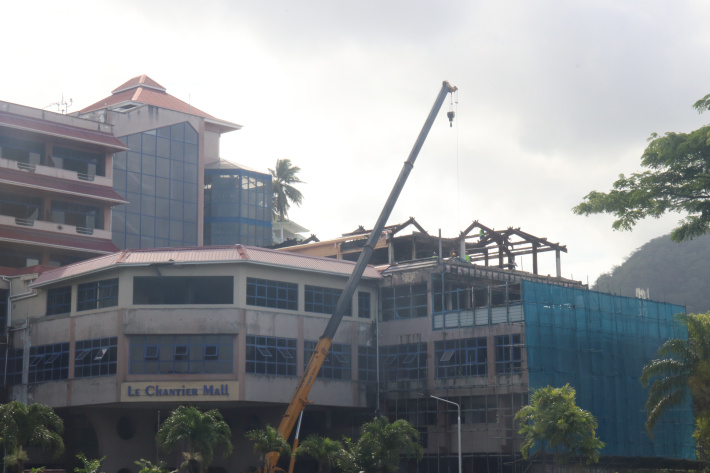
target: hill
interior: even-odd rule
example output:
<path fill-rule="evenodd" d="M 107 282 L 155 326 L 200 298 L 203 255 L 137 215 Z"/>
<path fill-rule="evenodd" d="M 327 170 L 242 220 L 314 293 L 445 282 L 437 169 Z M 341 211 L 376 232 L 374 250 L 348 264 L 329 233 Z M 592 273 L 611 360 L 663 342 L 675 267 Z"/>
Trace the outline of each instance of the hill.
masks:
<path fill-rule="evenodd" d="M 670 236 L 666 235 L 649 241 L 626 258 L 623 264 L 614 267 L 611 271 L 600 276 L 594 285 L 593 289 L 621 295 L 635 297 L 637 288 L 650 289 L 650 299 L 678 304 L 686 306 L 688 313 L 704 313 L 710 311 L 710 235 L 705 235 L 683 243 L 677 243 L 670 240 Z"/>

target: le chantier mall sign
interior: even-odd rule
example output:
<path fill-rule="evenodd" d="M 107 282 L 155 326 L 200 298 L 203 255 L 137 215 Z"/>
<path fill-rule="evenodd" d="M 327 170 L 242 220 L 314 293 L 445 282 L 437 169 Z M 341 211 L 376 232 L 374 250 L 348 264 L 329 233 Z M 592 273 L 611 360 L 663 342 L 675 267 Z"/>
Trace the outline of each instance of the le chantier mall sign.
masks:
<path fill-rule="evenodd" d="M 165 382 L 124 382 L 121 386 L 121 402 L 154 402 L 177 401 L 181 402 L 200 401 L 233 401 L 238 400 L 238 381 L 195 381 L 185 382 L 167 381 Z"/>

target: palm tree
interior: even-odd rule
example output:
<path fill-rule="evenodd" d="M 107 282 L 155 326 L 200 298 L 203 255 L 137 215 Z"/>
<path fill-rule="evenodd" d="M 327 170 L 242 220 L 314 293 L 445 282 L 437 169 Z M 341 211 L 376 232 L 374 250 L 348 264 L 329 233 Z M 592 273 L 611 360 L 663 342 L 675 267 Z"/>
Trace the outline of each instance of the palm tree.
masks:
<path fill-rule="evenodd" d="M 193 472 L 209 465 L 213 458 L 215 446 L 221 446 L 224 458 L 232 453 L 231 430 L 217 409 L 203 412 L 193 406 L 181 406 L 174 410 L 161 426 L 156 435 L 156 442 L 166 452 L 172 451 L 180 445 L 184 448 L 183 456 L 185 460 L 181 468 Z"/>
<path fill-rule="evenodd" d="M 646 428 L 651 436 L 654 428 L 661 415 L 672 407 L 681 404 L 689 388 L 692 397 L 696 420 L 696 435 L 703 419 L 710 417 L 710 312 L 703 314 L 677 314 L 674 318 L 688 328 L 688 340 L 674 338 L 667 340 L 657 351 L 657 358 L 648 363 L 642 370 L 641 381 L 645 387 L 651 385 L 646 405 L 647 417 Z"/>
<path fill-rule="evenodd" d="M 267 456 L 274 451 L 280 455 L 289 456 L 292 452 L 289 444 L 277 429 L 269 425 L 263 430 L 257 429 L 247 432 L 245 435 L 247 439 L 254 442 L 253 450 L 255 454 L 259 455 L 262 466 L 262 471 L 266 471 Z"/>
<path fill-rule="evenodd" d="M 278 219 L 282 221 L 286 219 L 291 203 L 295 203 L 298 207 L 302 203 L 303 197 L 302 193 L 292 185 L 294 184 L 305 183 L 296 176 L 300 171 L 300 167 L 296 166 L 292 166 L 290 159 L 277 159 L 275 169 L 268 169 L 272 176 L 273 194 L 273 208 L 274 220 Z"/>
<path fill-rule="evenodd" d="M 299 458 L 302 455 L 310 456 L 318 462 L 318 466 L 317 473 L 324 473 L 329 471 L 330 467 L 338 464 L 344 452 L 344 448 L 342 444 L 329 438 L 323 437 L 316 435 L 309 435 L 299 446 L 296 453 Z"/>
<path fill-rule="evenodd" d="M 51 407 L 41 404 L 34 404 L 26 405 L 18 401 L 12 401 L 6 404 L 0 405 L 0 443 L 4 448 L 6 453 L 6 460 L 17 465 L 18 471 L 22 472 L 24 463 L 29 460 L 24 448 L 30 446 L 38 447 L 49 452 L 56 458 L 64 451 L 64 443 L 62 437 L 64 427 L 63 422 Z"/>
<path fill-rule="evenodd" d="M 400 455 L 421 459 L 423 455 L 422 448 L 419 444 L 419 432 L 406 420 L 400 419 L 390 423 L 387 417 L 380 416 L 363 425 L 361 429 L 362 437 L 355 443 L 354 460 L 358 468 L 369 473 L 394 473 L 398 471 Z"/>

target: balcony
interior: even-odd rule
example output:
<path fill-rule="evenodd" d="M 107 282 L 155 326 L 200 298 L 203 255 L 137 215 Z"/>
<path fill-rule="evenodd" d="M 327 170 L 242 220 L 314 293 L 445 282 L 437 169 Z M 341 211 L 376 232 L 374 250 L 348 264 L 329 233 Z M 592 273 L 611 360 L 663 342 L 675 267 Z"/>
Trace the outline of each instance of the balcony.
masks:
<path fill-rule="evenodd" d="M 107 177 L 84 173 L 36 164 L 30 164 L 3 158 L 0 158 L 0 169 L 4 168 L 24 171 L 46 176 L 64 179 L 72 181 L 83 182 L 91 182 L 91 183 L 112 188 L 113 184 L 112 179 Z"/>
<path fill-rule="evenodd" d="M 16 227 L 31 227 L 32 229 L 65 235 L 72 235 L 89 236 L 102 239 L 111 240 L 111 232 L 106 230 L 82 227 L 60 223 L 28 219 L 20 219 L 12 216 L 0 215 L 0 225 Z"/>

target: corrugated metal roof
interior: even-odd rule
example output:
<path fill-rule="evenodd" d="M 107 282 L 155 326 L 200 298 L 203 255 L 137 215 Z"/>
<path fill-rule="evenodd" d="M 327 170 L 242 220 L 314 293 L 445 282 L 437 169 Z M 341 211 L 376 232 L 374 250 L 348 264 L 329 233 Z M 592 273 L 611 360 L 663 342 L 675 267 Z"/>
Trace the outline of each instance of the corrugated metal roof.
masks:
<path fill-rule="evenodd" d="M 45 120 L 37 119 L 0 111 L 0 126 L 23 130 L 51 136 L 60 137 L 92 144 L 99 145 L 114 150 L 124 150 L 128 148 L 119 140 L 109 133 L 94 131 L 62 124 L 52 122 Z"/>
<path fill-rule="evenodd" d="M 236 130 L 241 129 L 240 125 L 218 119 L 195 107 L 167 93 L 165 88 L 147 76 L 143 75 L 131 79 L 114 90 L 111 95 L 83 109 L 77 113 L 82 114 L 101 109 L 110 108 L 115 105 L 129 102 L 145 104 L 211 119 L 221 126 Z"/>
<path fill-rule="evenodd" d="M 251 246 L 237 245 L 233 246 L 209 247 L 170 248 L 127 250 L 43 272 L 30 286 L 36 287 L 95 272 L 123 266 L 138 266 L 165 263 L 192 264 L 205 263 L 226 263 L 249 262 L 266 265 L 347 276 L 350 275 L 355 266 L 355 262 L 288 253 Z M 372 266 L 367 266 L 362 278 L 379 279 L 382 275 Z"/>
<path fill-rule="evenodd" d="M 0 174 L 0 183 L 21 187 L 46 190 L 59 193 L 91 198 L 109 203 L 115 205 L 128 203 L 128 201 L 109 187 L 85 182 L 80 182 L 24 171 L 3 168 L 2 176 Z"/>

